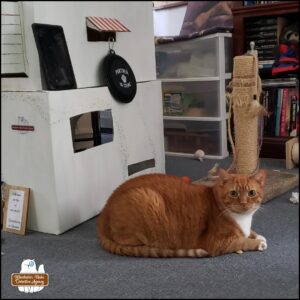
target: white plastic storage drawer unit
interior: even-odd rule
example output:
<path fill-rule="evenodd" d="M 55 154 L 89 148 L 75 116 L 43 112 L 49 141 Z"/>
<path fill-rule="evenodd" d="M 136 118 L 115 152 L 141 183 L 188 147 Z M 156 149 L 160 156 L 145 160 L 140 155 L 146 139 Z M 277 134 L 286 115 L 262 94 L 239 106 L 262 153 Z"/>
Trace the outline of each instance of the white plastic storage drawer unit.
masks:
<path fill-rule="evenodd" d="M 205 153 L 205 158 L 224 158 L 228 156 L 227 143 L 226 116 L 226 98 L 225 96 L 226 84 L 231 78 L 232 61 L 231 50 L 231 33 L 217 33 L 210 35 L 187 40 L 156 45 L 156 52 L 157 76 L 162 82 L 162 96 L 164 119 L 165 150 L 167 155 L 193 156 L 198 149 L 202 149 Z"/>
<path fill-rule="evenodd" d="M 206 36 L 193 39 L 162 44 L 157 45 L 156 48 L 157 74 L 158 78 L 181 78 L 200 77 L 219 76 L 222 67 L 219 63 L 219 59 L 220 55 L 223 56 L 223 64 L 225 68 L 225 73 L 230 73 L 232 69 L 231 48 L 231 33 L 220 33 Z"/>

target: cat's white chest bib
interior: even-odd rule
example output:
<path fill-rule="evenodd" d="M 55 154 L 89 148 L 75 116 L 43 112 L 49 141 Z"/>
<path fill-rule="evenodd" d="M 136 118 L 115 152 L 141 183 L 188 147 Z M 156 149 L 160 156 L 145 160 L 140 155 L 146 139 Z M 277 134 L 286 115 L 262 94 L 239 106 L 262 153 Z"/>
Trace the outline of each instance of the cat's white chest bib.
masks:
<path fill-rule="evenodd" d="M 247 238 L 250 234 L 251 230 L 252 219 L 253 213 L 247 214 L 240 214 L 231 212 L 230 215 L 234 220 L 240 227 L 243 232 Z"/>

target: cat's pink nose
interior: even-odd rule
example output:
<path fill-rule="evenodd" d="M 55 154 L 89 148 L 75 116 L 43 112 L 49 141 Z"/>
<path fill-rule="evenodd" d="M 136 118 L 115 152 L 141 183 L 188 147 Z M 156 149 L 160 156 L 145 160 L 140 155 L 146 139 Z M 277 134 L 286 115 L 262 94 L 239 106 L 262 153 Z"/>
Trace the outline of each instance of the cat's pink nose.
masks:
<path fill-rule="evenodd" d="M 242 197 L 241 199 L 241 203 L 244 204 L 248 203 L 247 202 L 247 198 L 246 197 Z"/>

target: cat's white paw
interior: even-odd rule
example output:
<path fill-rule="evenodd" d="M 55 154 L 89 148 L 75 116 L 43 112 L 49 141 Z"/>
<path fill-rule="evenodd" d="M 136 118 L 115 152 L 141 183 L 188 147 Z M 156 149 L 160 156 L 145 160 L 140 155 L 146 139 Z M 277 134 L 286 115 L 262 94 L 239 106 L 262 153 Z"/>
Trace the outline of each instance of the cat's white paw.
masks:
<path fill-rule="evenodd" d="M 259 244 L 258 249 L 259 251 L 263 251 L 267 249 L 267 243 L 268 242 L 264 241 L 261 240 Z"/>
<path fill-rule="evenodd" d="M 263 241 L 266 243 L 266 238 L 265 237 L 261 235 L 257 235 L 255 239 Z"/>
<path fill-rule="evenodd" d="M 196 256 L 199 257 L 204 257 L 208 256 L 208 252 L 203 249 L 195 249 Z"/>

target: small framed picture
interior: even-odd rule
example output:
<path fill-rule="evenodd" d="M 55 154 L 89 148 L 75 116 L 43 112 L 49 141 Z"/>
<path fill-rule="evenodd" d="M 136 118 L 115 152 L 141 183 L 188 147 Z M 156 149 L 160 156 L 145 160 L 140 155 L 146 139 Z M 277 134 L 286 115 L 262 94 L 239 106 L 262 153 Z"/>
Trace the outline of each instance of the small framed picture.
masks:
<path fill-rule="evenodd" d="M 25 187 L 10 185 L 5 184 L 5 191 L 3 196 L 4 200 L 3 225 L 3 231 L 11 232 L 16 234 L 25 235 L 27 220 L 28 208 L 30 189 Z"/>

